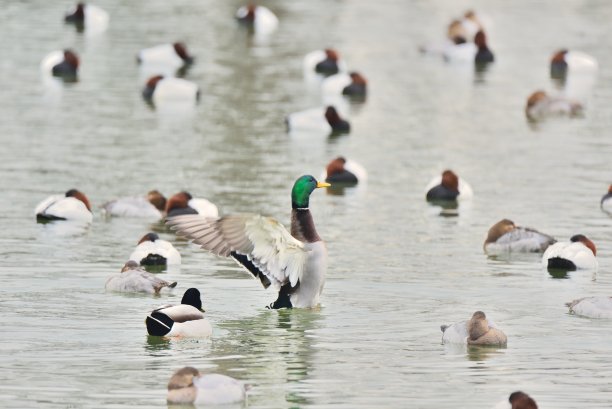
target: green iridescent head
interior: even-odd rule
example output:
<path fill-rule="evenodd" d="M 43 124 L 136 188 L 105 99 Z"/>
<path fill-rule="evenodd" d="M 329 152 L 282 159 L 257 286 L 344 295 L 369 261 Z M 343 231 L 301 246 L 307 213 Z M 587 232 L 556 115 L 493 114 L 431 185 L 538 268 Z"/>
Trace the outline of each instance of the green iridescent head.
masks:
<path fill-rule="evenodd" d="M 297 179 L 293 187 L 291 195 L 292 199 L 292 208 L 309 208 L 309 198 L 311 193 L 317 188 L 329 187 L 331 184 L 323 182 L 318 182 L 313 176 L 309 175 L 304 175 Z"/>

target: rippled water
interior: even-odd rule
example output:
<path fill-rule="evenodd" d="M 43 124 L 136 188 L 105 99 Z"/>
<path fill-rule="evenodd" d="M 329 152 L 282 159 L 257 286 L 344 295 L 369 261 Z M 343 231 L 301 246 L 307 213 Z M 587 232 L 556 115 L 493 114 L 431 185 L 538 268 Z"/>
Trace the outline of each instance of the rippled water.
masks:
<path fill-rule="evenodd" d="M 231 375 L 253 385 L 248 404 L 252 408 L 335 407 L 488 408 L 518 388 L 530 393 L 542 408 L 609 407 L 612 400 L 609 322 L 569 316 L 563 303 L 582 296 L 612 294 L 610 232 L 612 220 L 600 211 L 597 203 L 610 181 L 611 78 L 609 45 L 612 5 L 606 1 L 415 1 L 270 1 L 265 3 L 280 17 L 280 27 L 267 44 L 256 44 L 231 18 L 240 1 L 97 1 L 112 14 L 108 32 L 88 39 L 60 21 L 71 2 L 38 1 L 4 3 L 0 23 L 4 57 L 0 62 L 1 216 L 0 316 L 0 407 L 165 407 L 165 385 L 174 369 L 187 365 Z M 272 215 L 289 222 L 289 190 L 297 175 L 316 174 L 338 153 L 358 161 L 369 170 L 368 186 L 340 197 L 316 191 L 310 202 L 320 234 L 327 240 L 330 256 L 328 278 L 320 310 L 269 311 L 262 308 L 274 298 L 231 262 L 210 255 L 165 232 L 183 254 L 183 266 L 160 274 L 180 283 L 172 294 L 159 297 L 105 293 L 104 280 L 123 265 L 138 238 L 154 226 L 139 220 L 103 219 L 98 212 L 89 230 L 72 236 L 34 222 L 33 207 L 46 196 L 78 186 L 97 206 L 114 197 L 137 194 L 156 188 L 168 195 L 183 189 L 214 201 L 224 213 L 249 211 Z M 339 49 L 351 67 L 363 71 L 372 87 L 366 104 L 352 107 L 352 134 L 335 138 L 292 139 L 286 135 L 283 118 L 287 113 L 320 105 L 320 97 L 302 82 L 301 59 L 304 53 L 330 45 Z M 554 279 L 540 267 L 538 255 L 508 258 L 486 258 L 481 247 L 488 226 L 505 216 L 563 239 L 581 231 L 598 245 L 599 273 L 572 273 L 568 279 Z M 525 98 L 537 88 L 552 88 L 546 72 L 549 55 L 560 46 L 585 51 L 600 59 L 600 76 L 584 118 L 551 120 L 532 128 L 524 119 Z M 166 116 L 149 108 L 140 98 L 141 81 L 134 56 L 140 48 L 177 39 L 185 41 L 198 60 L 186 76 L 199 84 L 203 98 L 193 113 Z M 448 21 L 471 6 L 490 18 L 489 39 L 498 61 L 480 76 L 418 53 L 417 46 L 438 39 Z M 143 321 L 147 312 L 160 303 L 179 302 L 184 288 L 198 287 L 215 330 L 212 340 L 161 341 L 147 338 Z M 509 337 L 508 348 L 468 350 L 441 345 L 439 325 L 468 318 L 478 308 L 492 316 Z M 424 200 L 424 186 L 445 168 L 453 168 L 474 187 L 474 200 L 456 217 L 441 217 Z M 40 80 L 38 64 L 46 53 L 71 46 L 82 58 L 80 82 L 49 91 Z"/>

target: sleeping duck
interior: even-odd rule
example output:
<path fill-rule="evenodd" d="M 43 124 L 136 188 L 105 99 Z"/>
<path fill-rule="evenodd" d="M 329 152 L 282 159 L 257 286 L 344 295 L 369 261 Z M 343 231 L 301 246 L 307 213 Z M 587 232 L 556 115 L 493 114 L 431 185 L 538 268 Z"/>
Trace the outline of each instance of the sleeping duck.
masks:
<path fill-rule="evenodd" d="M 325 279 L 327 264 L 327 250 L 325 244 L 317 232 L 309 206 L 310 195 L 317 188 L 330 187 L 329 183 L 319 182 L 312 176 L 304 175 L 297 179 L 291 191 L 292 211 L 290 232 L 275 219 L 255 214 L 232 214 L 217 218 L 208 218 L 197 215 L 185 215 L 168 218 L 167 223 L 180 235 L 188 237 L 203 248 L 217 255 L 232 258 L 260 281 L 264 288 L 273 287 L 278 291 L 278 298 L 269 307 L 274 309 L 285 308 L 312 308 L 318 306 Z"/>
<path fill-rule="evenodd" d="M 183 191 L 174 195 L 167 201 L 165 209 L 166 216 L 169 217 L 185 214 L 199 214 L 205 217 L 218 217 L 218 207 L 206 199 L 200 198 L 194 198 L 189 192 Z"/>
<path fill-rule="evenodd" d="M 36 220 L 40 223 L 58 220 L 67 220 L 88 223 L 92 223 L 93 216 L 88 198 L 83 193 L 76 189 L 70 189 L 63 195 L 53 195 L 47 198 L 38 204 L 35 209 Z"/>
<path fill-rule="evenodd" d="M 136 217 L 161 219 L 163 216 L 167 200 L 157 189 L 147 192 L 147 196 L 125 197 L 116 199 L 108 202 L 102 205 L 103 213 L 109 216 L 124 217 Z"/>
<path fill-rule="evenodd" d="M 545 91 L 539 90 L 529 96 L 525 109 L 525 114 L 530 121 L 535 121 L 543 119 L 547 117 L 556 116 L 566 116 L 573 117 L 580 116 L 583 111 L 583 106 L 578 102 L 567 98 L 563 96 L 559 96 L 553 97 L 548 95 Z"/>
<path fill-rule="evenodd" d="M 612 185 L 609 185 L 608 192 L 601 198 L 600 202 L 600 206 L 603 211 L 607 213 L 612 214 Z"/>
<path fill-rule="evenodd" d="M 445 201 L 453 201 L 472 198 L 473 192 L 469 184 L 460 178 L 451 170 L 445 170 L 442 175 L 434 178 L 427 186 L 426 200 L 430 202 Z"/>
<path fill-rule="evenodd" d="M 442 341 L 444 344 L 449 343 L 456 343 L 472 345 L 489 346 L 505 346 L 507 343 L 507 336 L 499 329 L 495 325 L 492 321 L 488 320 L 484 312 L 480 311 L 476 311 L 468 321 L 462 321 L 449 325 L 442 325 L 441 329 L 443 333 Z"/>
<path fill-rule="evenodd" d="M 549 269 L 568 271 L 572 271 L 580 269 L 597 269 L 598 265 L 596 257 L 596 246 L 592 241 L 582 234 L 578 234 L 571 237 L 569 242 L 558 242 L 548 247 L 544 253 L 542 259 L 543 265 Z"/>
<path fill-rule="evenodd" d="M 177 265 L 181 263 L 181 255 L 170 242 L 160 239 L 156 233 L 146 233 L 139 241 L 137 246 L 128 259 L 144 266 L 163 265 Z"/>
<path fill-rule="evenodd" d="M 595 296 L 593 297 L 587 297 L 574 300 L 566 304 L 569 308 L 570 312 L 579 316 L 591 318 L 612 318 L 612 297 L 606 296 Z"/>
<path fill-rule="evenodd" d="M 534 229 L 526 227 L 516 226 L 510 219 L 502 219 L 490 228 L 486 239 L 483 245 L 484 253 L 493 254 L 508 252 L 543 252 L 552 244 L 556 242 L 554 238 L 548 235 L 541 233 Z"/>
<path fill-rule="evenodd" d="M 167 386 L 168 390 L 167 399 L 168 403 L 187 404 L 201 404 L 218 405 L 245 401 L 247 388 L 243 383 L 231 377 L 219 374 L 202 374 L 196 369 L 192 367 L 185 367 L 176 371 L 172 376 Z"/>
<path fill-rule="evenodd" d="M 86 4 L 82 2 L 78 2 L 74 10 L 65 15 L 64 19 L 65 23 L 74 24 L 78 32 L 84 32 L 87 34 L 98 34 L 106 31 L 109 21 L 109 16 L 107 12 L 100 7 L 90 4 Z"/>
<path fill-rule="evenodd" d="M 339 184 L 347 186 L 354 185 L 365 182 L 367 179 L 367 172 L 360 164 L 352 160 L 348 160 L 341 156 L 339 156 L 331 161 L 327 166 L 324 173 L 324 181 L 334 185 Z"/>
<path fill-rule="evenodd" d="M 164 305 L 157 308 L 148 315 L 145 321 L 147 329 L 149 335 L 154 336 L 179 337 L 189 337 L 196 338 L 209 337 L 212 333 L 212 327 L 208 320 L 205 318 L 199 291 L 195 288 L 190 288 L 184 293 L 180 305 Z"/>
<path fill-rule="evenodd" d="M 137 262 L 130 260 L 125 264 L 120 273 L 109 277 L 105 285 L 105 289 L 109 291 L 124 292 L 142 292 L 152 294 L 159 294 L 164 287 L 173 288 L 178 284 L 175 282 L 169 283 L 148 272 L 141 268 Z"/>

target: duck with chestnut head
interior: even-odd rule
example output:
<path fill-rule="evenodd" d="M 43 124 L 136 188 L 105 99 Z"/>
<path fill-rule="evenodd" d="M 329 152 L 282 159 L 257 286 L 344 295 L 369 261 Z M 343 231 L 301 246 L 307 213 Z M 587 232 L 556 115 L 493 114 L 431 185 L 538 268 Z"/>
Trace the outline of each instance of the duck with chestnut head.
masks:
<path fill-rule="evenodd" d="M 193 367 L 185 367 L 176 371 L 172 376 L 168 383 L 167 390 L 168 388 L 167 399 L 168 403 L 187 404 L 200 404 L 217 405 L 241 402 L 245 400 L 247 388 L 243 383 L 231 377 L 219 374 L 203 374 Z"/>
<path fill-rule="evenodd" d="M 589 238 L 582 234 L 576 234 L 570 238 L 568 242 L 558 242 L 548 247 L 544 253 L 542 259 L 542 263 L 548 270 L 571 271 L 583 269 L 596 270 L 598 266 L 598 262 L 596 258 L 597 249 L 595 245 Z"/>
<path fill-rule="evenodd" d="M 483 246 L 485 253 L 489 254 L 493 254 L 517 252 L 542 252 L 557 241 L 553 237 L 542 233 L 534 229 L 515 225 L 514 222 L 508 219 L 502 219 L 490 228 Z"/>
<path fill-rule="evenodd" d="M 38 204 L 35 209 L 35 214 L 36 218 L 39 223 L 45 223 L 50 221 L 63 220 L 77 221 L 87 223 L 91 223 L 93 219 L 93 215 L 91 211 L 91 206 L 87 197 L 83 193 L 76 189 L 71 189 L 62 195 L 54 195 L 50 196 Z"/>

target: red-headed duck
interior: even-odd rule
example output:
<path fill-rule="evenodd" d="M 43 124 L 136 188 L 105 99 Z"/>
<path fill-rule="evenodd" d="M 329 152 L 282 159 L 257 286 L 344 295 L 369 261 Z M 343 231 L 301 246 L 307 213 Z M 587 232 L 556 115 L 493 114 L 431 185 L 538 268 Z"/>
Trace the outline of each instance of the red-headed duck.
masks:
<path fill-rule="evenodd" d="M 116 199 L 105 203 L 102 207 L 105 214 L 109 216 L 151 218 L 160 219 L 164 216 L 164 212 L 167 200 L 158 190 L 153 190 L 148 192 L 147 196 L 133 197 L 125 197 Z"/>
<path fill-rule="evenodd" d="M 53 195 L 47 198 L 37 205 L 35 209 L 35 214 L 38 222 L 43 222 L 57 220 L 65 220 L 78 221 L 90 223 L 93 219 L 91 208 L 88 198 L 81 192 L 75 189 L 70 189 L 63 195 Z"/>
<path fill-rule="evenodd" d="M 94 5 L 79 2 L 75 7 L 75 8 L 65 15 L 64 21 L 67 23 L 74 24 L 79 32 L 85 31 L 86 34 L 96 34 L 104 32 L 107 29 L 109 21 L 109 16 L 106 11 Z"/>
<path fill-rule="evenodd" d="M 108 278 L 104 288 L 108 291 L 125 292 L 142 292 L 152 294 L 159 294 L 163 288 L 173 288 L 178 284 L 175 282 L 168 282 L 163 280 L 141 268 L 137 262 L 130 260 L 124 265 L 119 274 L 115 274 Z"/>
<path fill-rule="evenodd" d="M 165 212 L 167 217 L 171 217 L 179 215 L 190 214 L 198 214 L 207 218 L 215 218 L 219 215 L 217 206 L 206 199 L 202 198 L 193 198 L 190 192 L 182 191 L 169 198 L 166 204 Z"/>
<path fill-rule="evenodd" d="M 148 334 L 152 336 L 200 338 L 209 337 L 212 333 L 212 327 L 209 321 L 205 318 L 199 291 L 195 288 L 190 288 L 184 293 L 180 305 L 164 305 L 159 307 L 154 310 L 147 316 L 145 321 Z"/>
<path fill-rule="evenodd" d="M 535 229 L 517 226 L 510 219 L 502 219 L 490 228 L 486 239 L 483 246 L 484 251 L 489 254 L 495 254 L 511 252 L 544 252 L 548 247 L 556 242 L 554 238 L 548 235 L 541 233 Z"/>
<path fill-rule="evenodd" d="M 198 86 L 194 83 L 180 78 L 166 77 L 160 75 L 152 77 L 148 80 L 142 92 L 143 98 L 148 102 L 153 103 L 155 106 L 164 104 L 183 103 L 187 103 L 191 105 L 195 104 L 199 99 L 199 91 Z"/>
<path fill-rule="evenodd" d="M 598 69 L 598 63 L 595 58 L 585 53 L 578 51 L 570 51 L 565 48 L 554 53 L 551 59 L 550 68 L 550 74 L 551 78 L 564 80 L 569 75 L 593 75 L 597 73 Z"/>
<path fill-rule="evenodd" d="M 336 184 L 347 185 L 353 185 L 367 181 L 367 173 L 364 167 L 355 161 L 349 160 L 341 156 L 340 156 L 330 161 L 325 170 L 323 179 L 328 183 L 332 184 L 332 186 L 336 186 Z"/>
<path fill-rule="evenodd" d="M 317 50 L 309 53 L 304 57 L 303 64 L 305 74 L 314 72 L 326 76 L 336 74 L 340 72 L 346 71 L 346 65 L 343 60 L 340 59 L 337 50 L 330 48 L 323 50 Z"/>
<path fill-rule="evenodd" d="M 175 372 L 168 383 L 168 389 L 167 400 L 169 403 L 186 404 L 203 404 L 216 405 L 241 402 L 246 399 L 246 386 L 241 382 L 231 377 L 219 374 L 202 374 L 196 369 L 192 367 L 184 367 Z"/>
<path fill-rule="evenodd" d="M 129 260 L 133 261 L 143 266 L 177 265 L 181 264 L 181 255 L 170 242 L 160 239 L 156 233 L 146 233 L 139 241 L 137 246 L 131 254 Z"/>
<path fill-rule="evenodd" d="M 364 76 L 357 72 L 352 72 L 348 73 L 341 73 L 330 76 L 323 80 L 321 87 L 323 94 L 330 95 L 344 95 L 353 98 L 365 98 L 367 91 L 367 81 Z"/>
<path fill-rule="evenodd" d="M 194 63 L 194 57 L 190 55 L 185 44 L 181 42 L 177 42 L 172 44 L 163 44 L 140 50 L 137 55 L 137 61 L 143 69 L 151 73 L 156 71 L 156 74 L 164 74 L 169 76 L 174 75 L 177 71 Z"/>
<path fill-rule="evenodd" d="M 48 54 L 41 62 L 41 72 L 46 75 L 51 75 L 56 77 L 60 77 L 66 81 L 72 82 L 77 80 L 78 74 L 78 70 L 80 63 L 79 59 L 75 52 L 69 49 L 62 51 L 55 51 Z"/>
<path fill-rule="evenodd" d="M 278 27 L 279 21 L 275 14 L 269 9 L 263 6 L 255 5 L 254 3 L 250 3 L 241 7 L 236 11 L 235 16 L 240 23 L 248 26 L 254 30 L 255 34 L 262 35 L 272 33 Z"/>
<path fill-rule="evenodd" d="M 601 198 L 600 205 L 601 209 L 606 212 L 610 214 L 612 214 L 612 184 L 610 185 L 609 185 L 607 193 Z"/>
<path fill-rule="evenodd" d="M 334 106 L 328 106 L 324 108 L 314 108 L 290 114 L 286 117 L 285 121 L 289 132 L 294 132 L 321 133 L 327 135 L 333 134 L 350 133 L 350 125 L 348 121 L 342 118 Z"/>
<path fill-rule="evenodd" d="M 542 261 L 543 265 L 549 269 L 572 271 L 579 269 L 597 269 L 598 265 L 596 257 L 596 246 L 592 241 L 582 234 L 578 234 L 571 237 L 569 242 L 558 242 L 548 247 L 543 256 Z"/>
<path fill-rule="evenodd" d="M 583 108 L 581 104 L 575 101 L 570 100 L 562 96 L 554 97 L 549 96 L 546 92 L 539 90 L 530 95 L 527 101 L 525 112 L 528 119 L 534 121 L 543 119 L 549 116 L 557 116 L 562 115 L 573 116 L 577 116 L 581 114 Z"/>
<path fill-rule="evenodd" d="M 446 170 L 439 176 L 434 178 L 426 187 L 426 201 L 452 201 L 470 199 L 473 195 L 472 187 L 466 182 L 460 178 L 451 170 Z"/>

